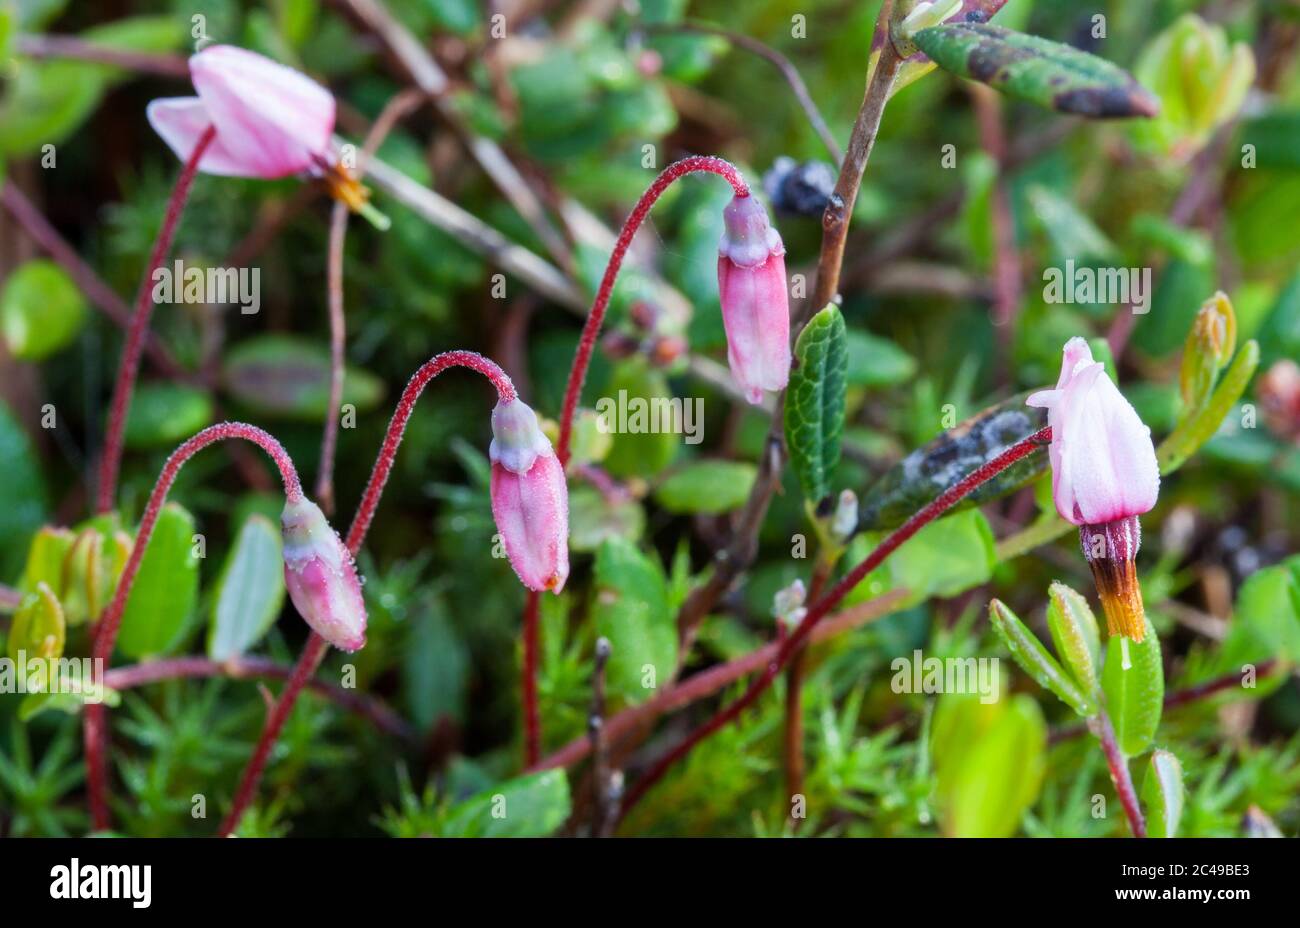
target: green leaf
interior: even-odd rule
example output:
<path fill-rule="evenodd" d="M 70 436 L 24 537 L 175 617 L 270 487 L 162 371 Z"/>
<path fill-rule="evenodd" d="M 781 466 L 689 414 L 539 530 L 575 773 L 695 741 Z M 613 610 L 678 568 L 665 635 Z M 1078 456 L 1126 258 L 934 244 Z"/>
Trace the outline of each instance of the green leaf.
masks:
<path fill-rule="evenodd" d="M 285 593 L 282 542 L 280 528 L 264 515 L 254 513 L 242 524 L 217 582 L 207 644 L 209 658 L 223 661 L 247 652 L 266 634 L 280 613 Z"/>
<path fill-rule="evenodd" d="M 1006 646 L 1012 657 L 1036 682 L 1053 693 L 1081 716 L 1088 717 L 1096 714 L 1099 707 L 1094 697 L 1081 689 L 1027 626 L 1001 601 L 995 599 L 990 602 L 990 622 Z"/>
<path fill-rule="evenodd" d="M 674 398 L 663 372 L 650 366 L 641 356 L 620 361 L 615 367 L 602 395 L 595 404 L 597 414 L 604 417 L 603 430 L 614 436 L 612 446 L 605 457 L 604 466 L 616 478 L 655 476 L 672 462 L 683 439 L 670 427 L 664 427 L 661 414 L 658 428 L 654 429 L 651 413 L 657 406 L 662 412 Z M 687 408 L 682 404 L 683 419 Z M 693 423 L 694 428 L 699 428 L 701 423 Z"/>
<path fill-rule="evenodd" d="M 445 820 L 442 836 L 489 838 L 498 837 L 544 837 L 553 834 L 569 817 L 572 808 L 566 772 L 562 769 L 552 769 L 510 780 L 488 789 L 451 808 Z"/>
<path fill-rule="evenodd" d="M 1157 448 L 1157 455 L 1162 475 L 1168 475 L 1176 470 L 1217 432 L 1225 418 L 1244 392 L 1259 363 L 1260 351 L 1258 343 L 1251 339 L 1245 343 L 1209 398 L 1196 414 L 1181 423 Z"/>
<path fill-rule="evenodd" d="M 212 423 L 214 416 L 214 408 L 210 396 L 203 390 L 179 384 L 159 382 L 138 386 L 132 398 L 126 422 L 124 436 L 127 447 L 144 448 L 175 445 Z"/>
<path fill-rule="evenodd" d="M 621 538 L 635 543 L 642 536 L 645 524 L 645 512 L 640 502 L 631 498 L 615 500 L 608 499 L 593 487 L 585 485 L 572 486 L 569 495 L 569 544 L 571 551 L 593 552 L 608 538 Z"/>
<path fill-rule="evenodd" d="M 1064 44 L 985 23 L 958 22 L 922 29 L 913 35 L 915 43 L 942 68 L 960 76 L 986 83 L 1003 93 L 1060 111 L 1093 118 L 1118 118 L 1156 115 L 1160 104 L 1124 70 L 1103 59 Z"/>
<path fill-rule="evenodd" d="M 1119 747 L 1128 757 L 1139 755 L 1150 747 L 1161 718 L 1164 693 L 1164 684 L 1160 642 L 1148 619 L 1143 642 L 1138 643 L 1119 635 L 1110 636 L 1102 677 L 1102 684 L 1107 710 L 1111 718 Z M 1124 648 L 1128 651 L 1128 668 L 1124 666 Z"/>
<path fill-rule="evenodd" d="M 1111 259 L 1119 252 L 1116 246 L 1071 200 L 1056 193 L 1044 185 L 1034 184 L 1027 189 L 1027 197 L 1035 216 L 1046 232 L 1057 261 L 1073 260 L 1077 263 L 1084 263 L 1090 259 Z"/>
<path fill-rule="evenodd" d="M 993 533 L 985 517 L 977 510 L 969 510 L 929 523 L 908 540 L 883 564 L 872 572 L 851 591 L 847 600 L 850 604 L 877 597 L 891 590 L 903 588 L 910 594 L 897 608 L 918 603 L 932 596 L 951 597 L 988 581 L 996 564 Z M 854 564 L 863 559 L 881 539 L 875 533 L 861 535 L 854 539 L 844 560 L 846 564 Z"/>
<path fill-rule="evenodd" d="M 893 386 L 910 380 L 917 371 L 917 363 L 914 357 L 888 339 L 858 330 L 848 330 L 847 335 L 847 368 L 846 375 L 849 385 L 869 388 Z"/>
<path fill-rule="evenodd" d="M 162 509 L 144 554 L 134 583 L 127 599 L 116 646 L 127 656 L 138 659 L 165 653 L 175 645 L 194 607 L 198 591 L 199 565 L 194 549 L 195 523 L 192 516 L 177 503 L 168 503 Z"/>
<path fill-rule="evenodd" d="M 795 362 L 791 373 L 785 401 L 784 428 L 790 459 L 806 499 L 815 503 L 829 494 L 831 476 L 839 460 L 844 422 L 847 384 L 847 337 L 843 317 L 838 307 L 832 303 L 813 316 L 798 337 L 794 351 Z"/>
<path fill-rule="evenodd" d="M 1286 562 L 1256 571 L 1245 580 L 1238 592 L 1231 623 L 1222 650 L 1222 660 L 1226 670 L 1239 670 L 1243 664 L 1257 663 L 1274 656 L 1287 661 L 1300 662 L 1300 558 L 1293 557 Z"/>
<path fill-rule="evenodd" d="M 62 589 L 65 559 L 77 535 L 70 529 L 45 525 L 32 538 L 20 587 L 23 593 L 35 592 L 39 584 L 44 583 L 57 593 Z"/>
<path fill-rule="evenodd" d="M 48 585 L 40 583 L 35 591 L 24 597 L 13 617 L 7 643 L 7 655 L 17 664 L 36 658 L 56 661 L 63 653 L 66 637 L 66 626 L 62 608 L 56 596 Z"/>
<path fill-rule="evenodd" d="M 1067 585 L 1054 581 L 1049 588 L 1048 625 L 1056 651 L 1083 692 L 1094 698 L 1100 687 L 1100 641 L 1097 621 L 1085 598 Z"/>
<path fill-rule="evenodd" d="M 655 499 L 668 511 L 681 514 L 718 514 L 730 511 L 743 505 L 749 494 L 757 473 L 755 465 L 745 462 L 714 460 L 705 460 L 687 464 L 669 476 L 655 491 Z"/>
<path fill-rule="evenodd" d="M 935 767 L 935 799 L 944 834 L 955 837 L 1005 837 L 1014 834 L 1025 811 L 1036 800 L 1045 771 L 1047 734 L 1046 725 L 1037 703 L 1025 693 L 985 705 L 977 695 L 944 693 L 938 699 L 931 729 L 930 747 Z"/>
<path fill-rule="evenodd" d="M 1162 838 L 1172 838 L 1176 836 L 1184 805 L 1184 785 L 1181 765 L 1176 756 L 1167 750 L 1157 750 L 1153 751 L 1141 790 L 1141 794 L 1146 813 L 1147 833 L 1149 837 Z"/>
<path fill-rule="evenodd" d="M 671 679 L 677 665 L 677 630 L 673 611 L 669 608 L 667 580 L 657 560 L 643 553 L 634 544 L 622 539 L 608 539 L 597 551 L 595 562 L 595 599 L 593 605 L 596 635 L 609 638 L 612 648 L 607 673 L 609 691 L 632 703 L 639 703 L 653 695 L 661 683 Z"/>
<path fill-rule="evenodd" d="M 223 367 L 223 383 L 230 394 L 244 404 L 266 415 L 316 422 L 326 414 L 329 394 L 330 366 L 328 349 L 321 345 L 295 336 L 263 335 L 243 341 L 228 352 Z M 345 374 L 343 402 L 363 411 L 375 408 L 384 395 L 384 383 L 372 373 L 348 367 Z"/>
<path fill-rule="evenodd" d="M 42 467 L 23 429 L 4 403 L 0 401 L 0 472 L 4 478 L 0 483 L 0 577 L 14 576 L 24 563 L 31 535 L 44 523 L 47 496 Z"/>
<path fill-rule="evenodd" d="M 80 331 L 86 318 L 86 302 L 76 285 L 62 267 L 48 259 L 35 259 L 23 263 L 10 277 L 0 298 L 0 330 L 11 353 L 20 360 L 39 361 L 58 351 L 72 342 Z"/>
<path fill-rule="evenodd" d="M 862 529 L 878 530 L 895 528 L 954 484 L 1017 442 L 1031 435 L 1047 424 L 1045 411 L 1023 405 L 1028 393 L 1023 393 L 988 408 L 947 430 L 910 454 L 884 474 L 860 496 L 860 525 Z M 1048 460 L 1045 451 L 1034 451 L 979 487 L 953 508 L 958 511 L 1001 497 L 1030 482 L 1047 469 Z"/>

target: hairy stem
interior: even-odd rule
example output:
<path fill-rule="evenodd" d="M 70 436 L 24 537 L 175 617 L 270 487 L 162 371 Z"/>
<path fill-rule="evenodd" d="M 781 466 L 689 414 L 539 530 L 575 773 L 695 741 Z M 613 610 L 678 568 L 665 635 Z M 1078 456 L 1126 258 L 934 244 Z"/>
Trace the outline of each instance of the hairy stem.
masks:
<path fill-rule="evenodd" d="M 941 515 L 976 488 L 1019 460 L 1041 448 L 1051 438 L 1051 427 L 1044 428 L 1011 446 L 946 490 L 884 539 L 872 552 L 825 595 L 813 604 L 793 633 L 784 639 L 774 658 L 743 695 L 696 729 L 648 770 L 629 792 L 622 808 L 624 816 L 647 791 L 679 760 L 685 757 L 696 744 L 735 719 L 765 691 L 791 658 L 804 644 L 817 622 L 838 604 L 872 570 L 923 527 Z"/>
<path fill-rule="evenodd" d="M 814 296 L 792 318 L 792 334 L 795 339 L 812 311 L 819 310 L 837 294 L 851 214 L 900 62 L 887 33 L 892 4 L 886 0 L 876 21 L 876 33 L 885 35 L 885 43 L 871 74 L 835 189 L 823 217 L 823 231 Z M 714 557 L 714 568 L 707 581 L 691 591 L 678 613 L 677 622 L 681 643 L 689 648 L 699 624 L 752 561 L 757 551 L 757 537 L 772 497 L 778 488 L 785 461 L 783 434 L 784 392 L 778 396 L 757 477 L 734 528 L 731 543 Z"/>
<path fill-rule="evenodd" d="M 418 369 L 405 388 L 392 417 L 369 480 L 345 540 L 349 552 L 355 556 L 363 544 L 390 473 L 408 421 L 421 394 L 430 381 L 448 368 L 466 367 L 484 375 L 496 388 L 500 401 L 507 402 L 516 398 L 514 386 L 507 375 L 491 360 L 474 352 L 455 350 L 436 355 Z M 245 768 L 231 808 L 221 828 L 221 835 L 232 834 L 253 798 L 269 755 L 297 699 L 328 651 L 328 643 L 313 631 L 308 639 L 289 679 L 268 716 L 253 755 Z"/>
<path fill-rule="evenodd" d="M 295 667 L 254 655 L 241 655 L 220 661 L 202 657 L 192 656 L 153 660 L 105 671 L 103 684 L 111 690 L 120 691 L 171 679 L 223 677 L 240 680 L 262 677 L 289 679 Z M 308 687 L 346 710 L 364 717 L 385 733 L 404 740 L 410 740 L 415 736 L 411 726 L 399 715 L 377 698 L 313 679 Z"/>
<path fill-rule="evenodd" d="M 287 500 L 301 499 L 303 494 L 296 470 L 286 451 L 274 437 L 258 427 L 236 422 L 223 422 L 204 429 L 178 447 L 166 461 L 146 505 L 131 553 L 111 601 L 95 631 L 92 655 L 98 666 L 106 666 L 111 657 L 129 594 L 163 505 L 181 467 L 197 452 L 216 442 L 233 438 L 243 439 L 259 445 L 272 459 L 280 471 Z M 110 819 L 107 801 L 106 728 L 106 707 L 101 703 L 86 705 L 84 730 L 88 795 L 93 825 L 98 831 L 109 827 Z"/>
<path fill-rule="evenodd" d="M 155 242 L 139 291 L 135 310 L 131 318 L 112 398 L 108 426 L 100 464 L 97 510 L 102 513 L 113 510 L 123 445 L 124 428 L 153 308 L 151 283 L 155 272 L 162 264 L 171 248 L 179 222 L 202 156 L 215 138 L 215 127 L 210 126 L 201 136 L 183 167 L 170 196 L 161 230 Z"/>
<path fill-rule="evenodd" d="M 557 454 L 562 465 L 568 462 L 573 420 L 599 331 L 604 319 L 617 277 L 627 251 L 636 233 L 656 201 L 673 182 L 690 173 L 705 172 L 717 174 L 729 181 L 737 197 L 749 197 L 749 189 L 735 168 L 723 159 L 707 156 L 694 156 L 677 161 L 667 167 L 652 183 L 635 205 L 620 231 L 583 328 L 568 380 L 562 409 Z"/>
<path fill-rule="evenodd" d="M 541 756 L 541 731 L 537 687 L 538 651 L 540 641 L 539 624 L 540 594 L 529 589 L 523 613 L 521 679 L 521 697 L 524 722 L 525 766 L 533 766 Z"/>
<path fill-rule="evenodd" d="M 346 322 L 344 310 L 344 245 L 350 209 L 341 201 L 336 201 L 331 211 L 327 255 L 327 295 L 330 329 L 330 379 L 327 412 L 323 430 L 316 493 L 318 503 L 326 513 L 332 515 L 334 508 L 333 471 L 338 438 L 345 374 Z M 409 89 L 398 93 L 386 104 L 367 134 L 361 154 L 356 163 L 357 181 L 364 177 L 368 161 L 398 121 L 422 102 L 422 94 Z"/>
<path fill-rule="evenodd" d="M 1100 742 L 1105 756 L 1111 779 L 1115 787 L 1133 836 L 1139 838 L 1146 838 L 1146 829 L 1145 824 L 1129 769 L 1127 759 L 1117 744 L 1115 732 L 1108 714 L 1103 710 L 1094 718 L 1089 720 L 1089 726 Z"/>

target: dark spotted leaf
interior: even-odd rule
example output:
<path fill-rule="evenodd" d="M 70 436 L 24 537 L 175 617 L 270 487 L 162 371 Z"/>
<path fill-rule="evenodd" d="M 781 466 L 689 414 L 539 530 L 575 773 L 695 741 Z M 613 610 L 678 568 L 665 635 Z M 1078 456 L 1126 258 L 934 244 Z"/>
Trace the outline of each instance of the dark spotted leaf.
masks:
<path fill-rule="evenodd" d="M 1046 426 L 1046 411 L 1023 405 L 1028 393 L 1024 393 L 989 408 L 948 430 L 910 454 L 883 475 L 862 497 L 859 528 L 867 530 L 882 530 L 896 527 L 959 480 L 1012 445 Z M 1028 483 L 1044 471 L 1047 465 L 1045 451 L 1035 451 L 980 486 L 955 507 L 955 511 L 1001 497 Z"/>
<path fill-rule="evenodd" d="M 986 83 L 1003 93 L 1063 112 L 1094 118 L 1151 117 L 1159 112 L 1159 102 L 1124 70 L 1106 60 L 1064 44 L 985 23 L 956 22 L 919 30 L 913 37 L 916 44 L 942 68 L 960 76 Z"/>
<path fill-rule="evenodd" d="M 845 413 L 848 353 L 846 328 L 840 310 L 835 305 L 828 305 L 811 319 L 799 336 L 795 348 L 795 364 L 790 377 L 785 406 L 784 421 L 785 435 L 792 464 L 806 498 L 814 503 L 830 493 L 830 477 L 839 460 Z"/>

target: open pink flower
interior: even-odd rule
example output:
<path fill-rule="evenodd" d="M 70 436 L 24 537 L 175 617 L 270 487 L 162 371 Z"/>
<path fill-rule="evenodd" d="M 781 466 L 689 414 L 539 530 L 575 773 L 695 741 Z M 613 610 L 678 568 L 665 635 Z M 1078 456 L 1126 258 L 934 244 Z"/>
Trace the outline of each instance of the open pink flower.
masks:
<path fill-rule="evenodd" d="M 1094 361 L 1087 341 L 1077 336 L 1066 343 L 1061 373 L 1056 389 L 1038 391 L 1027 398 L 1027 405 L 1046 408 L 1052 432 L 1049 455 L 1052 468 L 1054 501 L 1061 517 L 1076 525 L 1099 525 L 1148 512 L 1157 500 L 1160 473 L 1149 430 L 1109 378 L 1102 363 Z"/>
<path fill-rule="evenodd" d="M 286 502 L 282 515 L 283 554 L 285 582 L 292 602 L 308 625 L 331 644 L 345 651 L 354 651 L 364 646 L 367 617 L 360 584 L 351 555 L 320 509 L 309 500 L 301 496 Z"/>
<path fill-rule="evenodd" d="M 298 72 L 255 53 L 232 46 L 214 44 L 189 58 L 191 76 L 198 96 L 156 99 L 146 109 L 150 123 L 181 160 L 185 161 L 208 126 L 215 126 L 217 135 L 200 161 L 200 171 L 216 175 L 275 179 L 319 168 L 333 161 L 331 142 L 335 121 L 335 99 L 325 88 Z"/>
<path fill-rule="evenodd" d="M 492 413 L 493 438 L 489 451 L 491 463 L 491 496 L 493 515 L 512 566 L 522 583 L 531 590 L 561 592 L 569 573 L 568 543 L 568 496 L 564 471 L 549 441 L 541 430 L 533 410 L 518 398 L 497 404 Z"/>
<path fill-rule="evenodd" d="M 761 404 L 764 391 L 778 391 L 784 389 L 788 381 L 791 362 L 789 311 L 783 245 L 780 235 L 771 225 L 765 207 L 751 195 L 734 197 L 724 211 L 725 230 L 720 243 L 718 265 L 719 293 L 728 346 L 728 361 L 733 376 L 751 404 Z"/>

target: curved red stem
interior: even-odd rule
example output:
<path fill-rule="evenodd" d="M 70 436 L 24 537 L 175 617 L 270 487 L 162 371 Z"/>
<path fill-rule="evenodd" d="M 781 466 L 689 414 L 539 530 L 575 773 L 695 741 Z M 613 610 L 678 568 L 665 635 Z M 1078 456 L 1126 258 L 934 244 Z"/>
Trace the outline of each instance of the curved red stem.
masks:
<path fill-rule="evenodd" d="M 408 421 L 423 390 L 434 377 L 451 367 L 466 367 L 481 373 L 492 382 L 502 403 L 514 400 L 517 394 L 509 376 L 491 360 L 474 352 L 455 350 L 436 355 L 419 368 L 409 381 L 397 405 L 345 542 L 354 557 L 364 541 L 390 473 Z M 297 697 L 310 680 L 328 650 L 328 643 L 313 631 L 306 644 L 290 677 L 267 718 L 253 754 L 245 768 L 232 805 L 219 834 L 228 835 L 233 832 L 254 797 L 271 750 L 290 714 Z"/>
<path fill-rule="evenodd" d="M 567 384 L 560 422 L 559 442 L 556 450 L 561 464 L 567 464 L 574 416 L 596 341 L 624 258 L 636 233 L 656 201 L 673 182 L 688 174 L 702 172 L 717 174 L 729 181 L 737 197 L 749 196 L 749 189 L 735 167 L 723 159 L 711 156 L 692 156 L 673 163 L 658 175 L 636 204 L 624 223 L 615 244 L 591 308 L 585 321 Z"/>
<path fill-rule="evenodd" d="M 179 222 L 202 156 L 216 136 L 215 127 L 209 126 L 199 139 L 184 166 L 171 193 L 161 230 L 155 242 L 130 322 L 111 401 L 108 426 L 101 458 L 97 502 L 97 511 L 102 513 L 112 511 L 121 461 L 125 424 L 153 309 L 151 281 L 171 248 Z"/>
<path fill-rule="evenodd" d="M 1050 440 L 1051 427 L 1044 428 L 1013 445 L 966 476 L 920 510 L 884 539 L 872 552 L 825 595 L 811 606 L 797 628 L 785 638 L 775 657 L 742 695 L 692 732 L 641 776 L 625 798 L 620 815 L 624 816 L 647 791 L 679 760 L 683 758 L 700 742 L 736 718 L 766 690 L 794 654 L 799 651 L 818 621 L 837 606 L 862 579 L 924 526 L 945 512 L 973 490 Z"/>
<path fill-rule="evenodd" d="M 167 459 L 146 505 L 132 550 L 111 601 L 95 631 L 92 655 L 96 667 L 104 667 L 111 658 L 127 600 L 166 497 L 180 469 L 195 453 L 216 442 L 232 438 L 244 439 L 259 445 L 272 459 L 280 470 L 287 499 L 292 500 L 303 498 L 300 481 L 292 461 L 278 440 L 260 428 L 237 422 L 225 422 L 208 427 L 181 444 Z M 93 825 L 98 831 L 109 827 L 110 818 L 107 804 L 106 723 L 106 707 L 101 703 L 87 703 L 84 730 L 88 793 Z"/>

